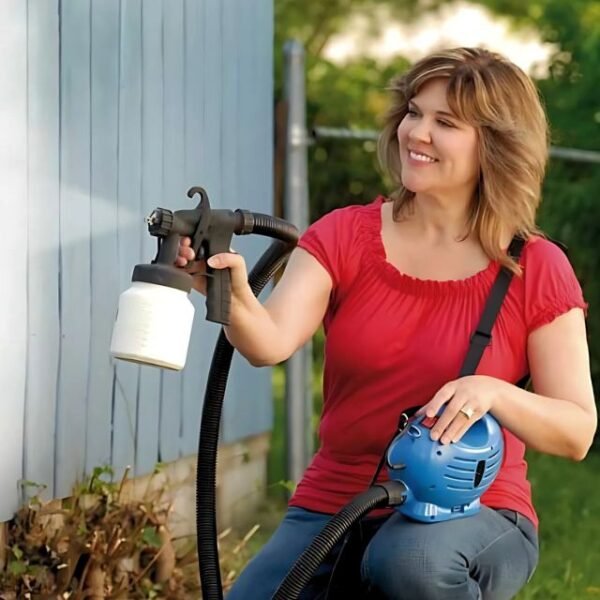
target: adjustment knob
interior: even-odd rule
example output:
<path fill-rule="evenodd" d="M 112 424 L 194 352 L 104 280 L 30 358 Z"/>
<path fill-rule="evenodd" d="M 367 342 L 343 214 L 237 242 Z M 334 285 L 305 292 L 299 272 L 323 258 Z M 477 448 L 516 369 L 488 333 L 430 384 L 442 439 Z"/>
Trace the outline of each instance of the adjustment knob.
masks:
<path fill-rule="evenodd" d="M 145 220 L 148 226 L 149 233 L 153 236 L 160 237 L 166 237 L 171 231 L 173 224 L 173 213 L 170 209 L 156 208 Z"/>

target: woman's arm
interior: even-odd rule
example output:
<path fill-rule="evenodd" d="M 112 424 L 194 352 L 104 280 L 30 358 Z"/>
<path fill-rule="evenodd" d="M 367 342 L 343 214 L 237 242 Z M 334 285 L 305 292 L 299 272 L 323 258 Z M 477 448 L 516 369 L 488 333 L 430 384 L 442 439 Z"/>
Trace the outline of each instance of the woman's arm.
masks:
<path fill-rule="evenodd" d="M 531 333 L 528 340 L 528 357 L 535 394 L 512 386 L 505 388 L 493 405 L 491 412 L 505 426 L 530 447 L 543 452 L 567 457 L 576 460 L 582 460 L 586 455 L 592 443 L 597 426 L 597 414 L 590 372 L 589 356 L 583 311 L 579 309 L 573 309 Z"/>
<path fill-rule="evenodd" d="M 493 377 L 474 375 L 455 380 L 445 384 L 420 411 L 430 416 L 436 416 L 442 406 L 446 405 L 431 433 L 432 437 L 446 443 L 458 440 L 476 419 L 489 412 L 528 446 L 542 452 L 579 460 L 585 457 L 592 443 L 597 426 L 597 415 L 591 379 L 588 350 L 583 312 L 576 307 L 531 333 L 528 340 L 528 359 L 535 393 L 529 392 L 509 383 Z M 465 407 L 472 411 L 472 418 L 467 418 L 461 411 Z"/>
<path fill-rule="evenodd" d="M 233 253 L 225 253 L 213 256 L 209 261 L 211 267 L 218 269 L 231 268 L 231 301 L 230 324 L 225 327 L 225 334 L 233 346 L 254 366 L 264 366 L 273 365 L 285 360 L 311 337 L 319 326 L 326 311 L 332 287 L 331 277 L 326 270 L 311 254 L 300 248 L 296 248 L 291 255 L 282 277 L 263 305 L 254 295 L 247 282 L 247 272 L 243 256 Z M 201 274 L 205 269 L 204 261 L 196 261 L 187 268 L 197 282 L 195 286 L 201 293 L 205 293 L 205 283 Z M 183 247 L 181 264 L 194 259 L 193 252 L 189 247 Z"/>
<path fill-rule="evenodd" d="M 297 248 L 292 253 L 281 279 L 263 305 L 254 296 L 248 286 L 243 298 L 238 297 L 233 300 L 237 305 L 231 312 L 231 324 L 224 329 L 228 339 L 249 362 L 255 366 L 267 366 L 276 364 L 287 359 L 315 333 L 322 321 L 326 311 L 332 287 L 331 278 L 323 266 L 310 254 L 301 248 Z"/>

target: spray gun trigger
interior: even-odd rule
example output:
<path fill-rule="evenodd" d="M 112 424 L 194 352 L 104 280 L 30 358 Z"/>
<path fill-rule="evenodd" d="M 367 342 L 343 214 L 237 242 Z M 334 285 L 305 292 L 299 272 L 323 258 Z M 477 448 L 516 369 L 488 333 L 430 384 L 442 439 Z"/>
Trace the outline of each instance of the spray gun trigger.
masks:
<path fill-rule="evenodd" d="M 192 238 L 192 247 L 197 256 L 206 259 L 206 248 L 207 242 L 206 238 L 211 224 L 212 219 L 210 203 L 208 195 L 204 189 L 200 187 L 191 187 L 187 194 L 191 199 L 195 194 L 199 194 L 201 199 L 195 210 L 199 212 L 199 218 L 194 232 Z"/>

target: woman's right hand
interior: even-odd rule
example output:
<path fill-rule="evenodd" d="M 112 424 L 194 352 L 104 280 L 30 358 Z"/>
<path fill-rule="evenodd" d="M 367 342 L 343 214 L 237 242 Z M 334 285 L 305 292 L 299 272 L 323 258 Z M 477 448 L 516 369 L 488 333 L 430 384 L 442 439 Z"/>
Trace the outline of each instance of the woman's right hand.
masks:
<path fill-rule="evenodd" d="M 231 283 L 232 301 L 236 296 L 240 296 L 248 292 L 252 294 L 247 281 L 247 271 L 245 262 L 242 256 L 232 251 L 228 253 L 221 253 L 214 255 L 208 259 L 208 266 L 214 269 L 220 269 L 229 268 L 231 275 Z M 187 237 L 183 237 L 180 243 L 178 255 L 175 262 L 175 266 L 184 268 L 193 278 L 193 287 L 203 295 L 207 295 L 206 276 L 207 264 L 205 260 L 196 258 L 195 252 L 191 246 L 191 238 Z"/>

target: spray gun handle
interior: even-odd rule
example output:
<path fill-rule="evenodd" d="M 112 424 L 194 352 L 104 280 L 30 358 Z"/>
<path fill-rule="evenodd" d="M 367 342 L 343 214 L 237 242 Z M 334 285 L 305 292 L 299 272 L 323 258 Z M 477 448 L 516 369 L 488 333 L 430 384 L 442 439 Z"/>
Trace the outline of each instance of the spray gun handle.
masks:
<path fill-rule="evenodd" d="M 229 268 L 217 270 L 207 267 L 207 291 L 206 306 L 207 310 L 206 317 L 207 320 L 225 325 L 229 325 L 231 300 L 231 276 Z"/>
<path fill-rule="evenodd" d="M 198 257 L 202 255 L 206 260 L 217 253 L 230 252 L 231 240 L 234 233 L 242 234 L 252 232 L 247 215 L 242 211 L 233 211 L 225 209 L 211 210 L 207 192 L 202 187 L 191 187 L 187 194 L 191 198 L 196 194 L 200 195 L 200 201 L 195 210 L 189 212 L 194 217 L 189 219 L 195 226 L 192 237 L 192 247 Z M 216 270 L 211 268 L 207 265 L 207 298 L 206 302 L 207 310 L 206 320 L 225 325 L 229 324 L 231 300 L 231 274 L 229 269 Z M 178 211 L 178 215 L 186 211 Z"/>
<path fill-rule="evenodd" d="M 229 324 L 231 300 L 231 276 L 230 269 L 213 269 L 207 265 L 207 291 L 206 306 L 207 310 L 206 319 L 210 321 L 225 325 Z M 233 231 L 231 227 L 224 227 L 222 228 L 213 228 L 210 236 L 203 241 L 204 255 L 207 259 L 216 254 L 230 252 L 230 248 Z"/>

